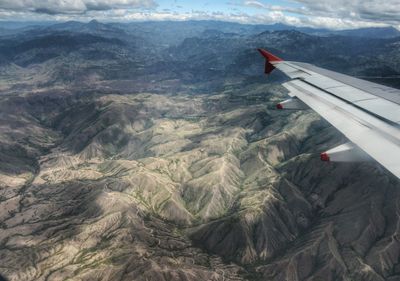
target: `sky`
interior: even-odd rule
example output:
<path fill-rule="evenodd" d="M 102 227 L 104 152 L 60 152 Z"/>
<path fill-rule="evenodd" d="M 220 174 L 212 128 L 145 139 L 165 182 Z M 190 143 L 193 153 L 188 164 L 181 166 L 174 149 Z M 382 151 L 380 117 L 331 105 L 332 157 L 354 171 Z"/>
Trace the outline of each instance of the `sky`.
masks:
<path fill-rule="evenodd" d="M 0 0 L 0 27 L 2 21 L 65 21 L 70 20 L 89 21 L 93 19 L 106 22 L 130 21 L 165 20 L 214 20 L 229 21 L 250 24 L 265 24 L 280 23 L 297 26 L 304 26 L 317 28 L 344 29 L 378 26 L 392 26 L 400 29 L 400 0 L 322 0 L 318 1 L 310 0 L 211 0 L 198 1 L 178 0 Z"/>

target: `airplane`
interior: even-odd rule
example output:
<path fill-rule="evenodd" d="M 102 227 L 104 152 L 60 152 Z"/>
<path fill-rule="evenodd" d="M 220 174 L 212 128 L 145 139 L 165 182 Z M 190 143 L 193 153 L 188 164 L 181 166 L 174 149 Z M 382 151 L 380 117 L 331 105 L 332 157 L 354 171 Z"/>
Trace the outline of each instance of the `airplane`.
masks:
<path fill-rule="evenodd" d="M 277 109 L 285 109 L 298 110 L 311 108 L 341 132 L 350 141 L 320 154 L 321 161 L 331 162 L 354 162 L 369 161 L 374 159 L 398 178 L 400 178 L 400 90 L 367 81 L 318 67 L 307 63 L 290 61 L 285 61 L 263 49 L 257 49 L 265 59 L 265 74 L 269 74 L 276 68 L 292 79 L 282 85 L 288 90 L 290 98 L 277 104 Z"/>

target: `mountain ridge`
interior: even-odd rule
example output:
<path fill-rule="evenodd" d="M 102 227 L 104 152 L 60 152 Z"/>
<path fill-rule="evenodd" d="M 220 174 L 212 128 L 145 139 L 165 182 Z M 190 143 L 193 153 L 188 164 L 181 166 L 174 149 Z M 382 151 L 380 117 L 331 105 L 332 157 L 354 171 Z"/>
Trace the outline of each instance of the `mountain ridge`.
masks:
<path fill-rule="evenodd" d="M 167 38 L 155 45 L 156 36 L 172 34 L 176 29 L 161 32 L 155 22 L 146 36 L 136 26 L 97 28 L 98 22 L 92 22 L 93 28 L 66 31 L 39 28 L 28 38 L 18 32 L 0 42 L 0 56 L 7 61 L 0 65 L 0 255 L 2 262 L 0 274 L 9 280 L 176 280 L 180 281 L 203 280 L 328 280 L 396 280 L 400 275 L 398 264 L 398 204 L 400 193 L 398 180 L 376 163 L 321 164 L 318 153 L 345 142 L 345 137 L 311 111 L 276 111 L 275 104 L 288 96 L 281 84 L 283 78 L 276 71 L 265 79 L 262 60 L 255 47 L 264 47 L 287 59 L 299 59 L 356 75 L 368 73 L 399 73 L 399 39 L 363 38 L 333 35 L 319 36 L 285 30 L 240 34 L 220 31 L 219 23 L 213 28 L 191 30 L 183 23 L 181 40 Z M 87 37 L 66 51 L 62 42 Z M 15 43 L 30 46 L 18 52 Z M 53 57 L 39 56 L 53 50 Z M 40 41 L 47 36 L 62 39 Z M 17 53 L 9 57 L 3 50 Z M 123 32 L 109 33 L 115 28 Z"/>

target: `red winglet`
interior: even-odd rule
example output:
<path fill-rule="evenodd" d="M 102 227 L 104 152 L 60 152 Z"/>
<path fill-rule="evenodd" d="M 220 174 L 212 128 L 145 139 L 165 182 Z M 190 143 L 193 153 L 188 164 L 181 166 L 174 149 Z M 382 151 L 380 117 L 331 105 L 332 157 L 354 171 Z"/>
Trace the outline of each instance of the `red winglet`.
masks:
<path fill-rule="evenodd" d="M 265 72 L 266 74 L 270 74 L 275 68 L 273 64 L 270 62 L 278 62 L 283 60 L 278 57 L 277 57 L 263 49 L 258 49 L 258 50 L 266 60 L 265 67 Z"/>
<path fill-rule="evenodd" d="M 330 159 L 329 155 L 325 152 L 320 154 L 320 159 L 325 162 L 329 162 L 330 160 Z"/>
<path fill-rule="evenodd" d="M 269 61 L 267 62 L 272 62 L 283 61 L 283 60 L 276 56 L 263 49 L 259 48 L 258 50 L 264 57 L 265 58 Z"/>

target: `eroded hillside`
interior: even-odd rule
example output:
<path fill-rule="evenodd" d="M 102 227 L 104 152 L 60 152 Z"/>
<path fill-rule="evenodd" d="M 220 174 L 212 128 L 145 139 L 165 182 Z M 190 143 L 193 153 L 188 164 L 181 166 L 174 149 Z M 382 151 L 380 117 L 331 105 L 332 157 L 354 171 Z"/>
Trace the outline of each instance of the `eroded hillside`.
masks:
<path fill-rule="evenodd" d="M 398 182 L 375 164 L 349 165 L 321 165 L 316 152 L 342 141 L 342 137 L 312 112 L 279 113 L 273 109 L 273 102 L 284 95 L 277 85 L 254 84 L 236 89 L 237 85 L 219 93 L 201 95 L 89 93 L 78 98 L 73 94 L 55 97 L 52 92 L 29 97 L 11 97 L 2 99 L 2 134 L 3 159 L 1 172 L 2 182 L 2 218 L 1 245 L 2 273 L 11 280 L 117 279 L 130 280 L 231 280 L 252 279 L 262 276 L 276 280 L 288 280 L 289 276 L 299 276 L 299 280 L 312 276 L 327 276 L 326 269 L 332 273 L 330 280 L 347 275 L 363 280 L 365 276 L 383 276 L 395 266 L 396 252 L 392 245 L 397 234 L 397 206 Z"/>
<path fill-rule="evenodd" d="M 346 141 L 344 137 L 311 111 L 277 111 L 274 104 L 287 95 L 273 75 L 268 82 L 262 75 L 262 63 L 252 45 L 268 43 L 273 47 L 283 46 L 288 54 L 295 54 L 291 43 L 309 36 L 293 32 L 267 33 L 250 37 L 208 31 L 203 37 L 186 40 L 178 47 L 143 57 L 140 44 L 118 41 L 128 34 L 91 23 L 94 36 L 105 36 L 98 42 L 91 36 L 77 47 L 65 50 L 54 57 L 43 57 L 46 49 L 59 48 L 46 41 L 46 48 L 30 44 L 28 50 L 12 50 L 15 57 L 1 63 L 0 129 L 0 274 L 8 280 L 315 280 L 399 280 L 399 219 L 400 182 L 376 163 L 341 164 L 321 163 L 318 153 Z M 317 50 L 335 39 L 313 38 Z M 362 55 L 353 62 L 351 71 L 356 71 L 366 58 Z M 221 46 L 231 42 L 231 49 L 221 58 Z M 14 38 L 3 42 L 26 46 Z M 391 46 L 396 39 L 384 41 Z M 67 35 L 76 39 L 83 35 Z M 270 43 L 272 37 L 281 41 Z M 37 38 L 35 44 L 45 44 Z"/>

